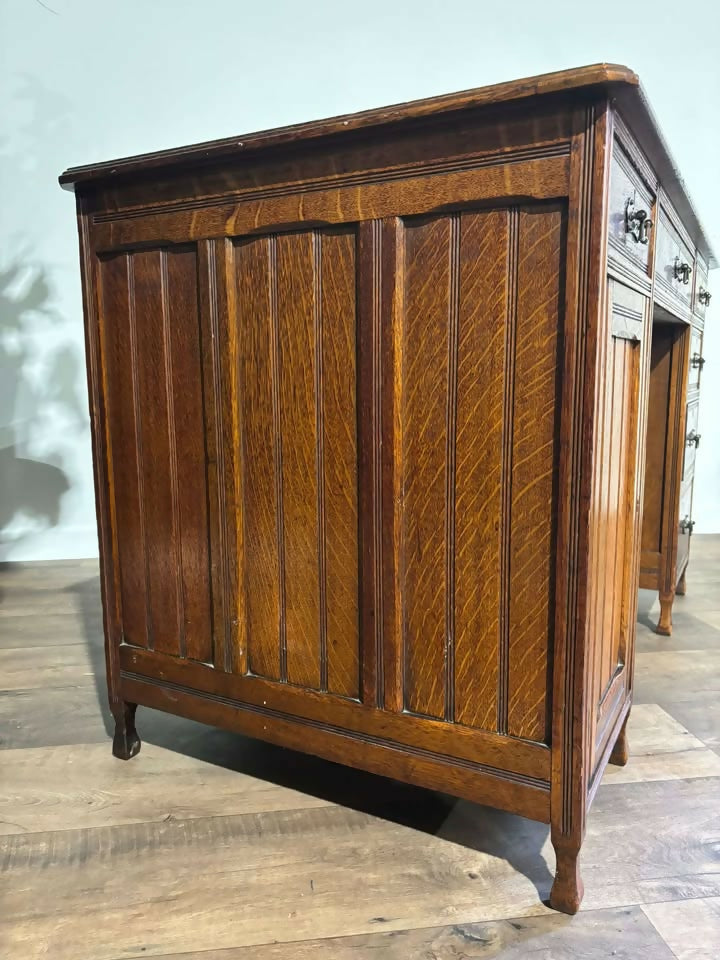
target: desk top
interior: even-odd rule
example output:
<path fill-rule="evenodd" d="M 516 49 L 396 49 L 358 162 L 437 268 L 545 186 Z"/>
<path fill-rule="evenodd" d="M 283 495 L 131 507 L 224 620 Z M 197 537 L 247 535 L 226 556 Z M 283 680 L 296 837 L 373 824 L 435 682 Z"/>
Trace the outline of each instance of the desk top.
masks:
<path fill-rule="evenodd" d="M 330 139 L 357 136 L 357 132 L 379 132 L 384 128 L 420 123 L 492 107 L 556 95 L 564 95 L 579 102 L 603 90 L 611 96 L 655 170 L 663 187 L 710 266 L 715 266 L 716 261 L 704 230 L 636 74 L 626 66 L 600 63 L 355 113 L 103 162 L 68 168 L 59 178 L 60 185 L 70 190 L 98 183 L 117 183 L 135 176 L 159 175 L 182 168 L 198 168 L 206 164 L 237 160 L 257 151 L 313 143 L 325 146 Z"/>

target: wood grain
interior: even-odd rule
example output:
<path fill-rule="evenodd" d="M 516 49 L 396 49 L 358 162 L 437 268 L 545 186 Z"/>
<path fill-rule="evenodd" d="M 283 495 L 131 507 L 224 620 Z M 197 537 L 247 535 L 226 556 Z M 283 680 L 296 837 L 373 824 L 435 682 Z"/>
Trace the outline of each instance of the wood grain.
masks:
<path fill-rule="evenodd" d="M 500 624 L 501 459 L 503 420 L 503 391 L 508 283 L 504 268 L 508 253 L 508 213 L 504 211 L 462 215 L 460 257 L 460 316 L 457 411 L 455 574 L 455 692 L 456 718 L 460 723 L 489 730 L 497 729 Z M 485 426 L 482 433 L 476 429 L 481 419 Z"/>
<path fill-rule="evenodd" d="M 144 515 L 142 507 L 142 441 L 140 433 L 137 388 L 137 371 L 134 359 L 137 353 L 133 279 L 131 260 L 127 255 L 115 255 L 98 262 L 102 348 L 106 361 L 107 416 L 110 436 L 109 444 L 113 482 L 113 512 L 116 529 L 122 528 L 123 536 L 119 539 L 115 533 L 116 576 L 119 581 L 119 596 L 122 615 L 122 627 L 127 641 L 137 646 L 148 646 L 148 597 Z"/>
<path fill-rule="evenodd" d="M 197 255 L 193 249 L 181 249 L 168 252 L 166 260 L 167 282 L 167 312 L 169 361 L 174 422 L 173 440 L 176 477 L 177 521 L 179 529 L 183 652 L 190 658 L 205 662 L 212 661 L 212 611 L 209 548 L 208 491 L 204 437 L 206 428 L 202 387 L 202 368 L 201 351 L 208 347 L 200 341 L 200 321 L 198 309 Z"/>
<path fill-rule="evenodd" d="M 319 648 L 320 626 L 319 599 L 316 435 L 315 390 L 315 334 L 313 324 L 313 236 L 310 232 L 278 237 L 276 241 L 277 299 L 280 363 L 280 413 L 282 436 L 283 529 L 285 564 L 285 603 L 287 658 L 287 678 L 291 682 L 316 689 L 320 686 Z"/>
<path fill-rule="evenodd" d="M 330 691 L 350 697 L 358 697 L 360 658 L 358 567 L 359 562 L 357 453 L 356 294 L 356 235 L 353 229 L 320 234 L 321 264 L 318 278 L 321 316 L 322 392 L 324 523 L 326 630 L 326 686 Z"/>
<path fill-rule="evenodd" d="M 278 527 L 279 494 L 276 473 L 279 469 L 278 421 L 274 408 L 274 335 L 274 298 L 271 293 L 269 239 L 258 239 L 237 244 L 235 259 L 238 286 L 237 299 L 237 321 L 240 333 L 240 424 L 242 443 L 241 465 L 245 558 L 242 574 L 247 616 L 248 657 L 249 669 L 256 675 L 280 679 L 281 613 L 281 587 L 285 571 L 281 569 Z"/>
<path fill-rule="evenodd" d="M 560 324 L 560 261 L 564 219 L 561 207 L 536 208 L 520 211 L 519 234 L 515 380 L 523 386 L 514 394 L 510 552 L 510 622 L 508 732 L 515 736 L 544 742 L 548 735 L 547 701 L 549 649 L 554 613 L 551 587 L 556 516 L 556 477 L 558 449 L 558 427 L 557 412 Z"/>
<path fill-rule="evenodd" d="M 405 686 L 405 708 L 415 713 L 442 718 L 445 712 L 445 649 L 446 533 L 443 522 L 446 500 L 446 464 L 448 328 L 451 218 L 442 218 L 407 223 L 404 232 L 406 272 L 403 303 L 402 444 L 403 533 L 402 537 Z"/>

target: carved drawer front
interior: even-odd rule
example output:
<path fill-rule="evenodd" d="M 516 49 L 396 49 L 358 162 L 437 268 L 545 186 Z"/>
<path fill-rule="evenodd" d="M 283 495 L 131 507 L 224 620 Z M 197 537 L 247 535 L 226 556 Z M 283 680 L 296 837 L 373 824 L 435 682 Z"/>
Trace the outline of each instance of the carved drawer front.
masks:
<path fill-rule="evenodd" d="M 683 482 L 693 476 L 696 451 L 700 441 L 700 436 L 697 431 L 698 423 L 699 402 L 697 400 L 687 405 L 685 441 L 685 445 L 683 465 Z"/>
<path fill-rule="evenodd" d="M 653 194 L 622 147 L 616 141 L 613 155 L 611 171 L 609 224 L 608 230 L 609 246 L 608 255 L 611 260 L 621 258 L 629 261 L 644 273 L 648 274 L 651 229 L 652 230 L 651 216 L 653 208 Z"/>
<path fill-rule="evenodd" d="M 658 225 L 656 264 L 656 282 L 660 293 L 678 302 L 682 307 L 690 308 L 692 304 L 694 261 L 694 254 L 674 226 L 665 212 L 661 208 Z"/>
<path fill-rule="evenodd" d="M 706 309 L 710 302 L 711 296 L 708 286 L 708 268 L 698 253 L 696 261 L 695 283 L 694 288 L 693 310 L 696 316 L 704 320 Z"/>
<path fill-rule="evenodd" d="M 703 331 L 692 326 L 691 335 L 688 383 L 688 393 L 699 389 L 702 372 L 705 363 L 705 359 L 702 355 L 703 341 Z"/>

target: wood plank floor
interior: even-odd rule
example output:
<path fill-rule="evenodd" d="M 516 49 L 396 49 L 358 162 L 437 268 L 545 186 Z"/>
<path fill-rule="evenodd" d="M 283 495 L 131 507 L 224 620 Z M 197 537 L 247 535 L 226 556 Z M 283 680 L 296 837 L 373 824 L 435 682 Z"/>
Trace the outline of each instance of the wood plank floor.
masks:
<path fill-rule="evenodd" d="M 582 911 L 572 919 L 545 908 L 555 862 L 546 826 L 150 711 L 138 711 L 143 752 L 129 764 L 115 761 L 110 754 L 97 571 L 95 561 L 0 566 L 0 957 L 10 960 L 130 960 L 155 956 L 170 960 L 361 960 L 460 960 L 464 958 L 623 960 L 714 960 L 720 957 L 720 537 L 695 536 L 686 597 L 676 599 L 673 637 L 659 637 L 650 630 L 658 609 L 655 596 L 642 592 L 638 626 L 637 693 L 630 724 L 631 759 L 625 768 L 609 768 L 593 805 L 582 857 L 586 894 Z"/>

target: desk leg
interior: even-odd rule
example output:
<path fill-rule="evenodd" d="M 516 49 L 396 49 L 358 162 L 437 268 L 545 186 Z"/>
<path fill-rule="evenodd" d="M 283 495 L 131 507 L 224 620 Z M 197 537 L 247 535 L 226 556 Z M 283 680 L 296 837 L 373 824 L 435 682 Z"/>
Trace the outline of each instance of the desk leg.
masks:
<path fill-rule="evenodd" d="M 672 592 L 659 594 L 660 610 L 660 615 L 656 629 L 656 633 L 665 636 L 671 636 L 672 632 L 672 609 L 675 593 L 673 590 Z"/>

